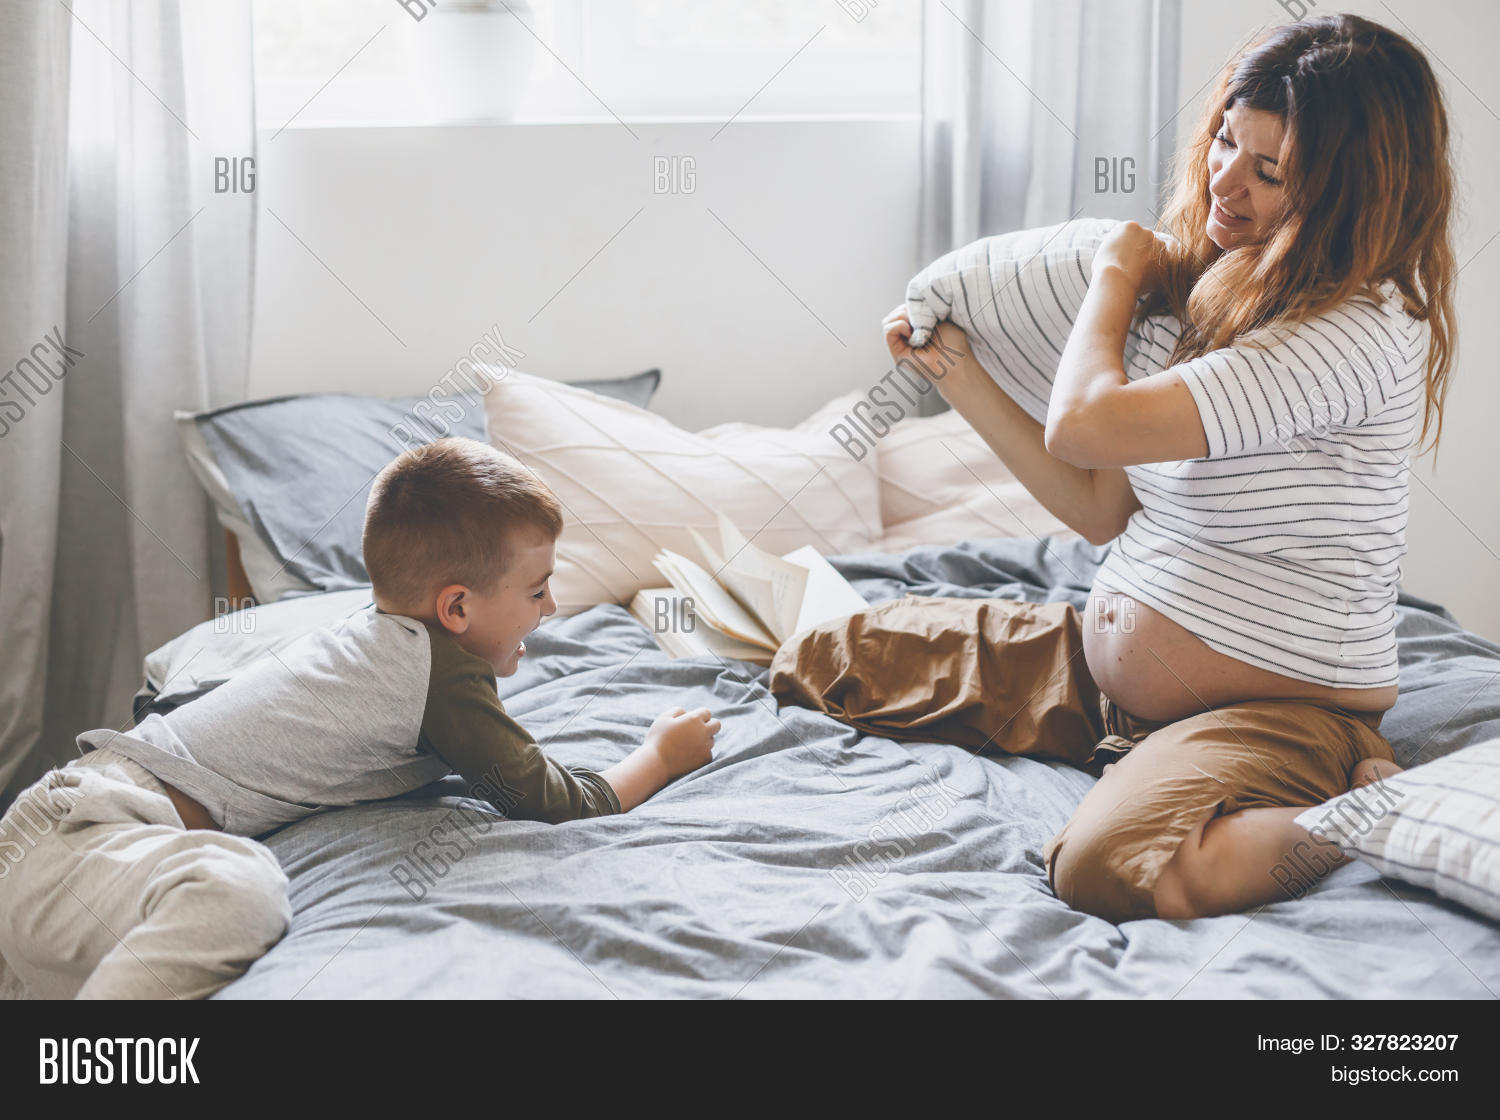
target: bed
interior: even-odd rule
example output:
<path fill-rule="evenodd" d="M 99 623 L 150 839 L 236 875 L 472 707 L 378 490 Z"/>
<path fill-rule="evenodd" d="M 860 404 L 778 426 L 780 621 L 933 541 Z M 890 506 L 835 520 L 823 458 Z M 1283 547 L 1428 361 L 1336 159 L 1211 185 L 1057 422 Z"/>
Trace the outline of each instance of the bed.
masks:
<path fill-rule="evenodd" d="M 506 706 L 564 763 L 603 768 L 626 754 L 662 707 L 709 705 L 724 722 L 712 762 L 626 815 L 552 826 L 502 820 L 450 778 L 402 799 L 321 813 L 263 838 L 289 874 L 294 920 L 285 938 L 217 998 L 508 997 L 1056 997 L 1491 997 L 1500 992 L 1500 939 L 1494 922 L 1353 862 L 1332 873 L 1306 897 L 1235 916 L 1187 922 L 1141 921 L 1118 926 L 1067 909 L 1048 889 L 1040 852 L 1094 780 L 1065 764 L 972 755 L 959 748 L 868 737 L 811 711 L 775 706 L 763 670 L 739 661 L 670 660 L 625 609 L 608 604 L 547 622 L 531 639 L 520 673 L 499 683 Z M 1404 764 L 1430 760 L 1500 733 L 1500 647 L 1466 631 L 1440 606 L 1403 596 L 1400 611 L 1401 698 L 1382 726 Z M 1077 540 L 989 539 L 833 560 L 871 603 L 906 593 L 1070 600 L 1079 606 L 1105 551 Z M 358 588 L 276 604 L 291 627 L 318 625 L 369 601 Z M 142 710 L 191 700 L 187 673 L 142 696 Z M 238 636 L 219 633 L 212 656 L 232 667 Z"/>

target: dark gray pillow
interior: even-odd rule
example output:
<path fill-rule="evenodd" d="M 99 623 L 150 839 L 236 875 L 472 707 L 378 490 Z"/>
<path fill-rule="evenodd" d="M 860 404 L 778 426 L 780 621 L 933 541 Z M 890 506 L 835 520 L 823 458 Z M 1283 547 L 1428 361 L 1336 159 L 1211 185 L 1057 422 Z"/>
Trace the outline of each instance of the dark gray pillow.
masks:
<path fill-rule="evenodd" d="M 450 435 L 487 440 L 482 396 L 386 398 L 331 393 L 301 395 L 245 403 L 197 414 L 179 414 L 178 422 L 191 465 L 217 506 L 220 522 L 238 537 L 242 559 L 258 602 L 270 602 L 296 594 L 347 589 L 368 584 L 361 547 L 365 503 L 376 474 L 403 449 Z M 568 383 L 645 408 L 659 384 L 660 372 L 653 369 L 630 377 Z"/>
<path fill-rule="evenodd" d="M 659 387 L 661 376 L 659 369 L 651 369 L 635 375 L 621 378 L 572 381 L 566 384 L 620 400 L 643 409 L 648 409 L 655 393 Z"/>

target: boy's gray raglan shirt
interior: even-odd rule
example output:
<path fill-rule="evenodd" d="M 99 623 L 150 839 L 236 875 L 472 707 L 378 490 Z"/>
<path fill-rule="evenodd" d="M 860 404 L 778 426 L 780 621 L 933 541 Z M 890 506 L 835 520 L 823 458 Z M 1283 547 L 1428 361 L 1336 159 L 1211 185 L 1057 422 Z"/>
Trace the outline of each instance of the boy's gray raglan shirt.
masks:
<path fill-rule="evenodd" d="M 77 739 L 84 751 L 110 746 L 200 803 L 226 832 L 254 837 L 323 809 L 402 795 L 458 771 L 469 781 L 472 795 L 487 800 L 512 818 L 552 822 L 621 811 L 609 782 L 590 770 L 566 768 L 547 758 L 530 735 L 504 712 L 489 663 L 465 651 L 439 626 L 370 608 L 261 657 L 216 690 L 164 715 L 150 715 L 129 732 L 89 731 Z"/>

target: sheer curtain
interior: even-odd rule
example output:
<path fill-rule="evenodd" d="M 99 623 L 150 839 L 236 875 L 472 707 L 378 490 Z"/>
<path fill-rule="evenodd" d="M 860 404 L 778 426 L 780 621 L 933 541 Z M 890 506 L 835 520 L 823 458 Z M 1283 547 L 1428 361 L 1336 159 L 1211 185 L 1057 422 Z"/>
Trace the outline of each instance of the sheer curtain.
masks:
<path fill-rule="evenodd" d="M 918 268 L 940 255 L 983 236 L 1058 223 L 1074 217 L 1116 217 L 1153 225 L 1173 152 L 1177 98 L 1179 0 L 923 0 L 922 165 Z"/>
<path fill-rule="evenodd" d="M 6 154 L 0 178 L 0 425 L 0 609 L 6 641 L 0 647 L 0 782 L 7 800 L 42 769 L 75 755 L 73 738 L 91 727 L 128 727 L 144 653 L 210 614 L 218 535 L 205 497 L 188 471 L 173 428 L 173 409 L 201 409 L 244 397 L 248 361 L 255 212 L 242 160 L 255 154 L 249 1 L 87 0 L 40 4 L 8 0 L 0 6 L 0 139 Z M 34 362 L 7 383 L 3 374 L 30 357 Z"/>
<path fill-rule="evenodd" d="M 1171 0 L 923 0 L 922 187 L 919 246 L 922 263 L 983 235 L 1056 223 L 1077 215 L 1151 221 L 1173 150 L 1177 96 L 1179 3 Z"/>

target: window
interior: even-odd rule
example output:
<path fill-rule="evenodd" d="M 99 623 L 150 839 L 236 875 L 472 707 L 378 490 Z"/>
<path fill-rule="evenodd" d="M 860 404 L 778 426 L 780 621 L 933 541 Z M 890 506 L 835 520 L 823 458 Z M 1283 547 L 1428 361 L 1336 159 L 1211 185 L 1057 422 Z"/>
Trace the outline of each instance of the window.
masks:
<path fill-rule="evenodd" d="M 542 0 L 317 0 L 254 0 L 258 110 L 263 126 L 472 120 L 514 117 L 522 121 L 666 118 L 726 119 L 733 115 L 789 117 L 910 114 L 919 110 L 920 0 Z"/>

